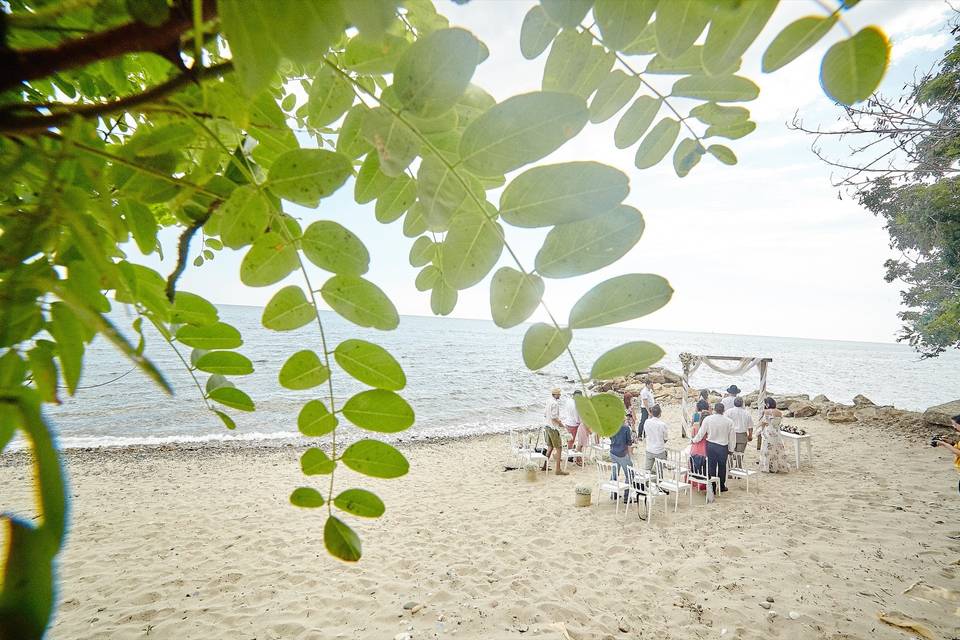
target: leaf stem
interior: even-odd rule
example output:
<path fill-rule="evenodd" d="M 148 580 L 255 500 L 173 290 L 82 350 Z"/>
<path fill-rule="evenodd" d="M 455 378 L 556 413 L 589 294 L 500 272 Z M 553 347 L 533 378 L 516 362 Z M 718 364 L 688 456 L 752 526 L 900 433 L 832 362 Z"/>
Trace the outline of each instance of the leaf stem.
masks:
<path fill-rule="evenodd" d="M 202 399 L 208 410 L 213 411 L 214 410 L 208 399 L 206 392 L 195 373 L 196 369 L 188 363 L 180 351 L 169 336 L 169 332 L 162 329 L 151 315 L 142 313 L 135 307 L 139 317 L 145 317 L 153 324 L 157 331 L 178 357 L 190 375 L 199 392 Z"/>

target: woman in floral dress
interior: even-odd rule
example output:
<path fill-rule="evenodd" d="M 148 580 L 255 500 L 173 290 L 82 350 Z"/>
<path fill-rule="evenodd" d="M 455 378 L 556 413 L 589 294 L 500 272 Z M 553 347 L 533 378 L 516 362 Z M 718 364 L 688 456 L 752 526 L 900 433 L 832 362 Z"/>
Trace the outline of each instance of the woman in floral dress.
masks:
<path fill-rule="evenodd" d="M 768 396 L 764 401 L 765 410 L 760 422 L 762 440 L 759 465 L 762 472 L 773 473 L 789 473 L 789 463 L 780 434 L 780 429 L 782 414 L 776 407 L 776 401 Z"/>

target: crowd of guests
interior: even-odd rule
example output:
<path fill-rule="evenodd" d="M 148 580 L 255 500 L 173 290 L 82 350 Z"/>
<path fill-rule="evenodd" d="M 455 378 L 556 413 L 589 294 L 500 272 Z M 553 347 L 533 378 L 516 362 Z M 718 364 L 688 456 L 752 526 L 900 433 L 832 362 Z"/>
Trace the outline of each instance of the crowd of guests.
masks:
<path fill-rule="evenodd" d="M 720 492 L 726 491 L 727 467 L 731 455 L 743 455 L 748 444 L 756 439 L 760 471 L 768 473 L 785 473 L 789 471 L 789 462 L 780 434 L 782 415 L 772 398 L 765 398 L 764 408 L 756 428 L 750 411 L 746 409 L 738 387 L 731 385 L 722 399 L 711 406 L 708 390 L 701 391 L 690 425 L 689 469 L 696 475 L 719 479 Z M 614 467 L 614 478 L 633 465 L 634 446 L 641 441 L 644 449 L 643 466 L 648 471 L 654 470 L 656 459 L 667 459 L 668 424 L 662 420 L 662 409 L 656 402 L 651 381 L 646 380 L 638 397 L 627 391 L 623 396 L 625 418 L 621 428 L 610 439 L 610 457 Z M 566 475 L 560 464 L 564 438 L 568 449 L 584 452 L 592 442 L 600 442 L 581 419 L 576 407 L 576 397 L 583 394 L 578 390 L 564 400 L 561 389 L 553 388 L 545 410 L 546 424 L 547 459 L 556 456 L 556 474 Z M 688 434 L 681 424 L 681 438 L 686 439 Z"/>

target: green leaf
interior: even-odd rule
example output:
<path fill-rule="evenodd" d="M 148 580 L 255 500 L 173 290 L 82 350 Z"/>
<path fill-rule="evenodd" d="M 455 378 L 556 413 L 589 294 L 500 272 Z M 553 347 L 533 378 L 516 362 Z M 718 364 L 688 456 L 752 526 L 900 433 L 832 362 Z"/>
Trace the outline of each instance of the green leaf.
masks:
<path fill-rule="evenodd" d="M 360 238 L 338 223 L 327 220 L 311 223 L 305 231 L 301 240 L 301 246 L 304 254 L 311 263 L 332 273 L 358 276 L 367 272 L 369 267 L 369 253 Z"/>
<path fill-rule="evenodd" d="M 694 44 L 706 26 L 713 12 L 713 5 L 702 0 L 659 0 L 656 11 L 656 19 L 654 23 L 657 47 L 658 51 L 668 58 L 677 58 Z"/>
<path fill-rule="evenodd" d="M 808 16 L 792 22 L 779 33 L 768 46 L 763 55 L 762 62 L 762 71 L 766 73 L 772 72 L 788 64 L 811 48 L 825 36 L 839 19 L 839 12 L 828 16 Z"/>
<path fill-rule="evenodd" d="M 280 55 L 271 36 L 270 30 L 263 27 L 271 21 L 271 10 L 269 5 L 258 3 L 250 3 L 243 0 L 217 0 L 217 10 L 223 31 L 229 44 L 233 62 L 245 93 L 250 96 L 256 95 L 270 83 L 279 62 Z"/>
<path fill-rule="evenodd" d="M 51 320 L 47 328 L 57 343 L 57 355 L 60 361 L 62 376 L 69 393 L 73 395 L 77 388 L 82 371 L 84 351 L 83 330 L 81 322 L 64 302 L 55 302 L 50 305 Z"/>
<path fill-rule="evenodd" d="M 169 18 L 170 13 L 170 9 L 164 0 L 125 0 L 124 4 L 127 10 L 134 19 L 147 25 L 153 27 L 159 26 Z"/>
<path fill-rule="evenodd" d="M 55 589 L 54 567 L 56 547 L 52 548 L 48 534 L 42 529 L 38 529 L 17 518 L 5 517 L 5 553 L 3 571 L 3 589 L 0 593 L 3 613 L 4 635 L 8 638 L 19 638 L 38 639 L 43 637 L 54 613 Z"/>
<path fill-rule="evenodd" d="M 681 78 L 674 84 L 671 92 L 672 96 L 692 98 L 707 101 L 724 102 L 733 102 L 750 101 L 756 99 L 759 94 L 759 87 L 749 79 L 741 76 L 729 75 L 722 76 L 689 76 Z"/>
<path fill-rule="evenodd" d="M 501 196 L 500 207 L 501 218 L 510 225 L 521 227 L 540 227 L 566 223 L 589 218 L 614 207 L 623 201 L 629 192 L 629 181 L 626 175 L 617 169 L 597 162 L 582 161 L 534 167 L 516 177 L 506 188 Z"/>
<path fill-rule="evenodd" d="M 494 323 L 501 328 L 509 328 L 517 325 L 527 320 L 536 309 L 542 298 L 545 287 L 543 280 L 535 274 L 525 274 L 510 267 L 503 267 L 496 272 L 491 280 L 490 295 L 491 312 Z"/>
<path fill-rule="evenodd" d="M 433 286 L 433 290 L 431 293 L 431 310 L 436 315 L 445 316 L 450 314 L 454 309 L 458 300 L 458 291 L 445 282 L 442 277 L 442 272 L 438 269 L 440 274 Z"/>
<path fill-rule="evenodd" d="M 293 390 L 303 390 L 312 388 L 326 381 L 330 375 L 330 371 L 323 363 L 318 355 L 313 350 L 302 350 L 295 353 L 288 358 L 279 372 L 279 383 L 285 388 Z"/>
<path fill-rule="evenodd" d="M 206 391 L 208 395 L 214 389 L 222 387 L 232 387 L 236 386 L 232 382 L 222 375 L 214 374 L 208 378 L 206 385 Z M 190 355 L 195 367 L 195 360 L 198 360 L 205 352 L 201 350 L 194 350 L 193 354 Z M 194 360 L 193 355 L 199 353 Z"/>
<path fill-rule="evenodd" d="M 341 457 L 342 462 L 350 469 L 367 476 L 386 479 L 392 479 L 405 475 L 409 469 L 409 463 L 403 455 L 389 444 L 375 440 L 364 439 L 356 442 L 347 447 Z"/>
<path fill-rule="evenodd" d="M 430 263 L 434 260 L 437 252 L 436 247 L 436 243 L 427 236 L 421 236 L 416 239 L 411 249 L 409 257 L 410 264 L 414 267 L 421 267 Z"/>
<path fill-rule="evenodd" d="M 361 33 L 374 38 L 380 37 L 396 19 L 397 0 L 349 0 L 342 3 L 347 18 Z"/>
<path fill-rule="evenodd" d="M 367 385 L 382 389 L 396 391 L 404 388 L 406 384 L 406 379 L 401 365 L 384 348 L 372 343 L 356 339 L 350 339 L 342 342 L 335 348 L 334 357 L 341 368 L 354 378 Z"/>
<path fill-rule="evenodd" d="M 572 331 L 568 328 L 558 329 L 554 326 L 543 323 L 536 323 L 529 327 L 524 336 L 522 344 L 522 353 L 524 362 L 529 370 L 538 370 L 549 364 L 559 356 L 568 346 L 572 338 Z"/>
<path fill-rule="evenodd" d="M 370 153 L 364 160 L 359 171 L 355 185 L 354 197 L 358 204 L 364 204 L 372 201 L 379 197 L 397 179 L 385 175 L 380 170 L 380 161 L 377 153 Z"/>
<path fill-rule="evenodd" d="M 695 118 L 708 125 L 715 125 L 726 126 L 741 123 L 749 119 L 750 113 L 748 109 L 744 107 L 734 106 L 720 106 L 715 103 L 710 102 L 698 105 L 690 110 L 690 115 Z"/>
<path fill-rule="evenodd" d="M 57 386 L 59 378 L 57 369 L 53 359 L 52 343 L 46 340 L 37 341 L 35 346 L 29 350 L 27 354 L 33 385 L 43 402 L 59 404 L 60 400 L 57 396 Z"/>
<path fill-rule="evenodd" d="M 355 96 L 352 85 L 326 65 L 321 65 L 314 76 L 310 88 L 306 105 L 306 112 L 311 126 L 317 128 L 326 126 L 336 121 L 352 106 Z"/>
<path fill-rule="evenodd" d="M 597 327 L 628 321 L 650 314 L 665 305 L 671 298 L 673 290 L 665 279 L 659 276 L 650 274 L 628 274 L 609 279 L 595 286 L 580 298 L 570 312 L 569 325 L 574 329 Z"/>
<path fill-rule="evenodd" d="M 417 192 L 424 219 L 431 230 L 444 233 L 449 227 L 450 219 L 468 197 L 468 191 L 455 172 L 437 156 L 429 156 L 421 162 L 417 176 Z M 484 197 L 482 187 L 478 184 L 471 184 L 471 191 L 479 198 Z"/>
<path fill-rule="evenodd" d="M 578 26 L 586 15 L 594 1 L 592 0 L 541 0 L 540 3 L 549 19 L 558 25 L 565 28 L 572 28 Z"/>
<path fill-rule="evenodd" d="M 546 92 L 535 92 L 511 97 L 480 115 L 465 130 L 460 142 L 459 151 L 464 167 L 479 176 L 497 177 L 548 155 L 579 133 L 587 121 L 589 115 L 583 98 L 570 94 Z"/>
<path fill-rule="evenodd" d="M 673 159 L 673 164 L 676 172 L 679 177 L 685 177 L 700 160 L 706 151 L 698 141 L 692 138 L 684 138 L 678 145 L 675 151 Z"/>
<path fill-rule="evenodd" d="M 324 504 L 324 500 L 320 492 L 315 489 L 307 487 L 297 487 L 291 494 L 290 501 L 293 506 L 304 508 L 319 508 Z"/>
<path fill-rule="evenodd" d="M 432 289 L 438 282 L 441 276 L 440 270 L 433 265 L 427 265 L 418 274 L 415 280 L 415 286 L 417 290 L 422 292 Z"/>
<path fill-rule="evenodd" d="M 623 49 L 629 45 L 644 31 L 657 5 L 657 0 L 596 0 L 594 7 L 594 17 L 600 30 L 605 45 L 614 49 Z"/>
<path fill-rule="evenodd" d="M 385 511 L 385 506 L 381 499 L 371 492 L 360 489 L 349 489 L 342 492 L 334 499 L 334 503 L 337 508 L 344 511 L 360 517 L 375 518 L 380 517 Z"/>
<path fill-rule="evenodd" d="M 537 272 L 546 277 L 555 278 L 565 278 L 592 272 L 614 263 L 629 252 L 639 240 L 644 230 L 644 220 L 639 211 L 627 205 L 621 205 L 590 219 L 557 226 L 548 233 L 543 245 L 536 257 L 535 265 Z"/>
<path fill-rule="evenodd" d="M 589 107 L 590 121 L 596 124 L 607 120 L 621 110 L 633 97 L 641 85 L 641 81 L 639 77 L 627 74 L 618 69 L 608 74 L 599 87 Z"/>
<path fill-rule="evenodd" d="M 438 30 L 417 39 L 415 43 L 407 49 L 398 62 L 394 71 L 394 88 L 396 96 L 407 109 L 422 117 L 434 117 L 452 108 L 464 93 L 482 56 L 482 45 L 470 32 L 460 28 Z"/>
<path fill-rule="evenodd" d="M 384 107 L 377 107 L 370 110 L 363 119 L 362 130 L 363 137 L 372 145 L 379 155 L 379 169 L 386 176 L 395 177 L 401 175 L 419 153 L 420 149 L 420 141 L 411 130 Z"/>
<path fill-rule="evenodd" d="M 175 295 L 170 320 L 174 324 L 188 324 L 204 326 L 216 323 L 219 319 L 217 308 L 211 303 L 202 297 L 185 291 L 177 291 Z"/>
<path fill-rule="evenodd" d="M 559 31 L 559 27 L 549 19 L 542 6 L 536 5 L 529 10 L 525 16 L 521 27 L 520 40 L 520 47 L 522 55 L 527 59 L 532 60 L 539 56 L 550 44 Z"/>
<path fill-rule="evenodd" d="M 255 241 L 242 260 L 240 268 L 240 278 L 243 283 L 252 287 L 268 286 L 282 280 L 299 267 L 299 263 L 296 249 L 276 232 L 272 231 L 258 237 Z"/>
<path fill-rule="evenodd" d="M 666 117 L 658 122 L 644 139 L 638 147 L 635 158 L 635 165 L 640 169 L 652 167 L 661 161 L 671 149 L 679 133 L 680 123 L 672 118 Z"/>
<path fill-rule="evenodd" d="M 296 329 L 306 325 L 316 318 L 314 307 L 306 297 L 301 288 L 295 285 L 290 285 L 281 289 L 273 296 L 264 309 L 261 321 L 264 327 L 276 331 L 287 331 Z"/>
<path fill-rule="evenodd" d="M 218 410 L 214 410 L 214 412 L 221 420 L 226 428 L 230 430 L 235 430 L 237 425 L 233 419 L 227 414 L 223 412 Z"/>
<path fill-rule="evenodd" d="M 223 386 L 215 389 L 209 392 L 209 398 L 218 402 L 224 405 L 238 410 L 251 412 L 255 410 L 255 406 L 253 402 L 246 393 L 234 387 Z"/>
<path fill-rule="evenodd" d="M 342 317 L 362 327 L 371 327 L 383 330 L 392 330 L 399 325 L 399 317 L 393 304 L 385 294 L 374 284 L 362 278 L 354 276 L 338 275 L 326 281 L 321 290 L 321 295 L 327 304 Z"/>
<path fill-rule="evenodd" d="M 647 96 L 639 96 L 623 115 L 617 125 L 614 135 L 614 141 L 617 148 L 624 149 L 633 145 L 642 137 L 652 123 L 660 109 L 661 100 Z"/>
<path fill-rule="evenodd" d="M 355 562 L 361 558 L 361 540 L 351 528 L 336 517 L 329 516 L 324 525 L 324 541 L 325 547 L 330 554 L 346 562 Z"/>
<path fill-rule="evenodd" d="M 712 126 L 708 127 L 705 133 L 705 137 L 712 137 L 716 136 L 723 137 L 730 139 L 738 139 L 747 135 L 756 129 L 756 123 L 752 121 L 744 121 L 735 124 L 720 126 Z"/>
<path fill-rule="evenodd" d="M 890 44 L 885 34 L 879 28 L 871 26 L 863 29 L 850 38 L 840 41 L 831 46 L 822 60 L 820 76 L 822 87 L 829 97 L 844 105 L 851 105 L 866 99 L 877 89 L 887 69 L 890 59 Z"/>
<path fill-rule="evenodd" d="M 190 347 L 209 350 L 218 349 L 232 349 L 240 347 L 243 343 L 240 332 L 231 325 L 221 322 L 217 322 L 211 325 L 199 326 L 186 325 L 180 328 L 176 333 L 176 340 Z"/>
<path fill-rule="evenodd" d="M 336 466 L 335 461 L 331 460 L 323 450 L 315 447 L 311 447 L 302 454 L 300 461 L 303 474 L 308 476 L 313 475 L 327 475 L 333 472 Z"/>
<path fill-rule="evenodd" d="M 364 35 L 357 35 L 348 42 L 342 58 L 343 66 L 358 73 L 365 74 L 383 74 L 392 73 L 400 57 L 408 48 L 410 43 L 402 37 L 387 33 L 380 38 L 375 39 Z"/>
<path fill-rule="evenodd" d="M 220 220 L 219 235 L 224 245 L 234 250 L 253 243 L 261 235 L 268 224 L 270 215 L 270 204 L 264 195 L 254 185 L 244 185 L 234 190 L 217 212 L 217 216 Z"/>
<path fill-rule="evenodd" d="M 341 412 L 343 416 L 358 427 L 372 431 L 384 433 L 393 433 L 405 430 L 413 424 L 415 419 L 414 412 L 408 403 L 400 396 L 392 391 L 380 389 L 373 389 L 358 393 L 350 398 L 343 406 Z"/>
<path fill-rule="evenodd" d="M 352 160 L 370 152 L 374 148 L 362 137 L 362 121 L 370 109 L 365 104 L 357 104 L 350 108 L 340 127 L 336 143 L 336 151 Z M 375 159 L 377 154 L 372 154 Z"/>
<path fill-rule="evenodd" d="M 591 370 L 590 377 L 595 380 L 607 380 L 645 370 L 660 361 L 665 355 L 664 351 L 657 345 L 646 341 L 634 341 L 616 347 L 602 354 L 595 362 Z"/>
<path fill-rule="evenodd" d="M 335 1 L 298 3 L 296 2 L 260 3 L 256 9 L 260 14 L 255 28 L 268 31 L 273 42 L 283 55 L 299 64 L 311 64 L 326 54 L 328 50 L 340 37 L 347 24 L 342 5 L 347 4 Z M 243 5 L 249 9 L 250 3 L 245 1 Z"/>
<path fill-rule="evenodd" d="M 303 206 L 316 207 L 321 199 L 334 193 L 353 173 L 352 163 L 348 157 L 332 151 L 321 149 L 294 149 L 279 156 L 270 168 L 268 185 L 277 196 Z"/>
<path fill-rule="evenodd" d="M 755 40 L 767 23 L 777 7 L 779 0 L 752 0 L 748 2 L 742 2 L 732 10 L 719 10 L 714 13 L 704 45 L 703 56 L 703 63 L 708 73 L 715 74 L 724 73 L 729 67 L 737 62 Z"/>
<path fill-rule="evenodd" d="M 588 33 L 574 30 L 564 30 L 553 42 L 544 69 L 542 87 L 543 91 L 554 91 L 575 94 L 587 99 L 597 88 L 610 71 L 615 59 L 614 55 L 598 45 L 593 44 L 592 36 Z"/>
<path fill-rule="evenodd" d="M 299 431 L 304 435 L 310 437 L 317 437 L 325 435 L 333 431 L 339 423 L 335 415 L 330 413 L 324 403 L 319 400 L 310 400 L 304 405 L 299 413 L 297 422 Z"/>
<path fill-rule="evenodd" d="M 392 180 L 390 185 L 379 198 L 375 206 L 375 214 L 377 221 L 383 224 L 388 224 L 397 220 L 413 205 L 417 197 L 417 185 L 415 181 L 405 175 Z"/>
<path fill-rule="evenodd" d="M 468 288 L 480 282 L 490 271 L 499 259 L 504 247 L 503 231 L 499 224 L 489 219 L 484 214 L 468 209 L 457 214 L 451 219 L 450 228 L 441 246 L 440 255 L 440 268 L 444 275 L 444 282 L 454 288 L 460 290 Z"/>
<path fill-rule="evenodd" d="M 204 354 L 197 361 L 195 366 L 201 370 L 210 373 L 224 375 L 247 375 L 253 373 L 254 369 L 251 361 L 240 353 L 229 351 L 212 351 Z"/>
<path fill-rule="evenodd" d="M 706 151 L 723 163 L 729 165 L 733 165 L 737 163 L 737 158 L 733 151 L 727 147 L 722 145 L 714 144 L 707 147 Z"/>
<path fill-rule="evenodd" d="M 581 396 L 574 397 L 576 409 L 584 423 L 595 433 L 603 437 L 610 437 L 617 433 L 622 425 L 625 424 L 625 410 L 623 402 L 619 397 L 608 393 L 602 393 L 591 397 Z"/>
<path fill-rule="evenodd" d="M 147 206 L 137 200 L 123 200 L 120 205 L 129 230 L 132 234 L 139 250 L 145 255 L 151 254 L 155 250 L 158 225 L 153 213 Z"/>
<path fill-rule="evenodd" d="M 702 75 L 707 73 L 703 63 L 703 47 L 695 44 L 678 57 L 673 59 L 667 58 L 661 54 L 657 54 L 647 65 L 644 73 L 651 74 L 680 75 Z M 721 71 L 729 75 L 739 69 L 741 61 L 738 59 Z"/>

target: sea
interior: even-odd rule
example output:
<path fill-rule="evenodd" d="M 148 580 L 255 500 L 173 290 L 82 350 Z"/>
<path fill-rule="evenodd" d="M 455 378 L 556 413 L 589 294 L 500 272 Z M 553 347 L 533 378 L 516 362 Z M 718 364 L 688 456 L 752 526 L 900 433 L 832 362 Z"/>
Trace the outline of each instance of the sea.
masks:
<path fill-rule="evenodd" d="M 285 359 L 295 351 L 307 348 L 322 351 L 315 325 L 291 332 L 271 332 L 260 326 L 261 307 L 220 306 L 221 319 L 239 328 L 245 340 L 239 351 L 254 362 L 255 373 L 233 379 L 256 403 L 255 413 L 228 410 L 238 427 L 229 431 L 205 406 L 198 388 L 172 349 L 156 334 L 147 334 L 146 354 L 162 370 L 176 393 L 167 396 L 109 343 L 99 338 L 88 347 L 80 388 L 73 398 L 62 392 L 62 405 L 46 408 L 62 448 L 226 441 L 281 444 L 300 440 L 295 420 L 302 404 L 313 398 L 324 398 L 327 385 L 303 392 L 281 388 L 276 377 Z M 389 350 L 405 369 L 408 385 L 400 392 L 416 411 L 416 425 L 392 439 L 411 440 L 495 433 L 541 425 L 544 404 L 552 386 L 573 392 L 575 371 L 567 355 L 538 372 L 527 371 L 520 356 L 524 325 L 505 331 L 484 320 L 403 316 L 397 331 L 384 332 L 356 327 L 331 312 L 321 312 L 330 347 L 346 338 L 372 340 Z M 614 328 L 577 331 L 571 348 L 585 374 L 598 354 L 627 341 L 648 340 L 660 345 L 667 354 L 658 365 L 680 372 L 679 353 L 769 357 L 768 389 L 776 393 L 826 394 L 833 401 L 848 402 L 859 393 L 878 403 L 916 411 L 956 398 L 960 385 L 960 354 L 952 352 L 924 361 L 908 345 Z M 756 369 L 734 378 L 701 368 L 690 382 L 700 388 L 723 389 L 734 381 L 745 393 L 758 387 L 759 375 Z M 365 387 L 334 366 L 334 391 L 338 405 Z M 112 319 L 120 326 L 130 328 L 132 316 L 116 309 Z"/>

